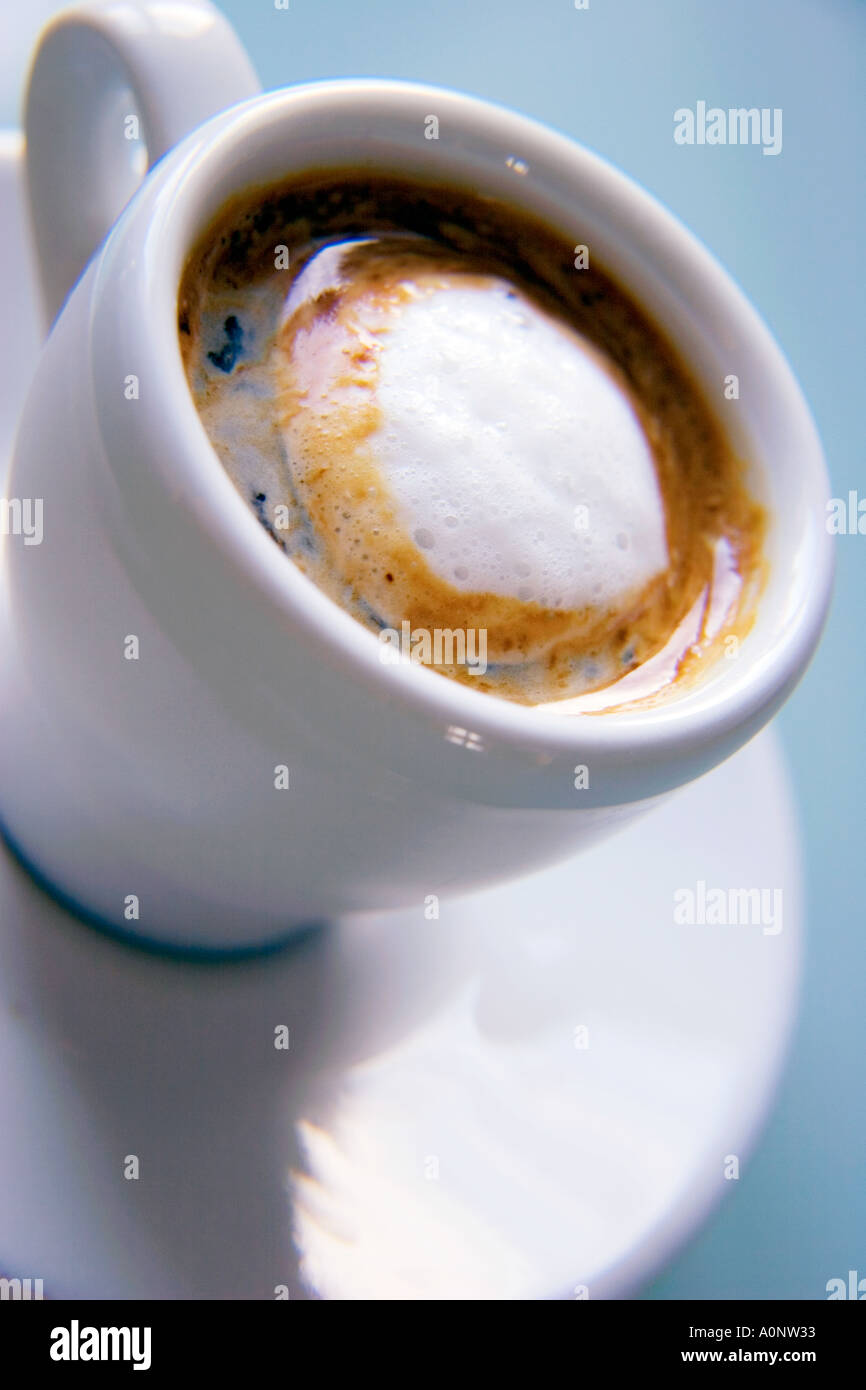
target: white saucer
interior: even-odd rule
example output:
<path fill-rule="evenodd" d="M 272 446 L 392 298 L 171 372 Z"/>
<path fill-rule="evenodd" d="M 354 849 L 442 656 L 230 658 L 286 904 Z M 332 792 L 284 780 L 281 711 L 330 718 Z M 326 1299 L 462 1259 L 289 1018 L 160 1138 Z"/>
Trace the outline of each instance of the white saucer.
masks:
<path fill-rule="evenodd" d="M 43 1278 L 46 1297 L 143 1298 L 272 1298 L 285 1285 L 293 1298 L 539 1298 L 632 1295 L 735 1184 L 724 1177 L 730 1154 L 744 1162 L 769 1102 L 793 1015 L 802 938 L 799 854 L 791 801 L 775 738 L 766 732 L 733 759 L 597 850 L 512 886 L 443 905 L 439 921 L 426 921 L 422 909 L 340 922 L 280 953 L 244 963 L 204 965 L 167 960 L 118 943 L 81 924 L 42 893 L 4 848 L 0 850 L 0 1268 L 8 1276 Z M 4 339 L 0 444 L 7 445 L 38 340 L 19 188 L 20 140 L 0 137 L 0 279 L 15 340 Z M 783 888 L 784 927 L 776 936 L 754 926 L 675 925 L 674 892 L 702 881 L 712 887 Z M 273 1046 L 280 1025 L 290 1029 L 289 1051 Z M 130 1154 L 140 1161 L 137 1181 L 123 1175 Z"/>

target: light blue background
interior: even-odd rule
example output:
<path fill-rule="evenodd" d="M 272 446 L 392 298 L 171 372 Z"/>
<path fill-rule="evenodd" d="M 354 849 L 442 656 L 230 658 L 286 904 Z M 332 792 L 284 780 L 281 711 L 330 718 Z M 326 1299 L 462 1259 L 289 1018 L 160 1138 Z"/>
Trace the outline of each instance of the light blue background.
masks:
<path fill-rule="evenodd" d="M 828 455 L 834 495 L 866 489 L 861 424 L 866 406 L 863 141 L 866 124 L 866 9 L 852 0 L 590 0 L 589 11 L 576 12 L 572 0 L 290 0 L 289 12 L 275 11 L 271 0 L 221 0 L 268 87 L 332 76 L 395 76 L 442 84 L 494 99 L 547 122 L 603 154 L 650 189 L 707 243 L 758 306 L 786 351 L 811 403 Z M 778 721 L 796 787 L 807 854 L 809 929 L 803 1005 L 790 1066 L 764 1139 L 716 1218 L 647 1293 L 652 1298 L 823 1298 L 827 1280 L 856 1267 L 866 1277 L 866 1157 L 864 980 L 866 973 L 864 816 L 866 649 L 866 536 L 839 537 L 837 593 L 830 624 L 817 660 Z M 680 147 L 673 143 L 673 111 L 700 99 L 711 105 L 783 108 L 783 149 L 778 157 L 763 156 L 758 147 Z"/>
<path fill-rule="evenodd" d="M 861 421 L 866 409 L 863 138 L 866 131 L 866 8 L 857 0 L 594 0 L 580 13 L 569 0 L 291 0 L 287 13 L 268 0 L 221 0 L 268 87 L 322 77 L 362 75 L 404 77 L 464 89 L 523 111 L 592 146 L 646 186 L 703 238 L 760 309 L 783 346 L 810 400 L 827 453 L 835 496 L 866 490 Z M 866 881 L 862 808 L 866 758 L 864 739 L 866 536 L 839 537 L 837 597 L 820 654 L 778 721 L 798 797 L 806 851 L 809 929 L 803 1004 L 790 1065 L 763 1141 L 718 1215 L 647 1293 L 650 1298 L 823 1298 L 827 1280 L 857 1268 L 866 1277 L 866 1110 L 864 1098 L 866 938 L 863 930 Z M 784 144 L 779 157 L 764 157 L 758 147 L 679 147 L 672 142 L 673 110 L 701 99 L 709 105 L 782 107 Z M 12 84 L 6 83 L 0 120 L 17 124 Z M 10 43 L 0 64 L 0 78 L 19 60 Z M 34 0 L 34 13 L 54 5 Z"/>

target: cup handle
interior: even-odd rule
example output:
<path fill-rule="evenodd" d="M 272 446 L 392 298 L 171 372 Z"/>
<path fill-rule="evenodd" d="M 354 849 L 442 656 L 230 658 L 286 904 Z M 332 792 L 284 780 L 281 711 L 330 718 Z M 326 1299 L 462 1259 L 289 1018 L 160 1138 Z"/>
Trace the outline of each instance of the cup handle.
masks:
<path fill-rule="evenodd" d="M 57 15 L 43 31 L 32 62 L 25 102 L 26 166 L 31 218 L 45 310 L 51 324 L 82 271 L 151 166 L 199 123 L 225 108 L 262 90 L 257 75 L 233 28 L 208 0 L 86 0 Z"/>

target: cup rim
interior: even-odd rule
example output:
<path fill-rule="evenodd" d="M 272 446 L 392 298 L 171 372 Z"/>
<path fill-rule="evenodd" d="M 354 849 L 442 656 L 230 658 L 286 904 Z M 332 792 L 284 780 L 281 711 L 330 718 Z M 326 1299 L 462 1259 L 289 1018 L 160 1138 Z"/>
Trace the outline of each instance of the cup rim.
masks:
<path fill-rule="evenodd" d="M 311 122 L 343 110 L 357 121 L 359 101 L 390 114 L 436 101 L 470 138 L 484 137 L 503 152 L 518 149 L 529 165 L 554 160 L 578 179 L 576 190 L 591 184 L 596 203 L 619 212 L 641 247 L 649 241 L 678 268 L 677 280 L 694 289 L 694 296 L 724 304 L 728 317 L 756 342 L 774 389 L 782 395 L 806 441 L 810 476 L 798 479 L 816 498 L 829 492 L 822 453 L 808 407 L 782 352 L 754 308 L 708 249 L 668 210 L 631 178 L 585 147 L 540 122 L 490 101 L 444 87 L 393 79 L 358 78 L 315 81 L 258 95 L 205 122 L 159 164 L 123 216 L 139 239 L 141 272 L 138 303 L 147 307 L 150 342 L 171 340 L 173 352 L 151 353 L 150 365 L 172 417 L 176 440 L 171 472 L 182 468 L 197 492 L 196 518 L 229 561 L 317 644 L 340 656 L 346 678 L 378 699 L 398 700 L 439 729 L 457 728 L 477 734 L 488 745 L 551 757 L 580 751 L 584 758 L 596 751 L 621 761 L 640 750 L 640 760 L 715 742 L 731 742 L 738 727 L 752 732 L 773 713 L 805 670 L 819 637 L 829 601 L 833 568 L 831 539 L 814 515 L 813 563 L 781 641 L 757 652 L 745 677 L 733 668 L 705 689 L 698 683 L 696 700 L 677 695 L 645 708 L 565 714 L 523 705 L 463 685 L 421 665 L 385 666 L 378 639 L 316 586 L 275 546 L 225 472 L 200 420 L 184 373 L 176 327 L 177 290 L 184 259 L 211 216 L 199 216 L 217 170 L 244 167 L 244 150 L 262 139 L 273 139 L 287 120 Z M 139 201 L 150 204 L 147 218 L 134 216 Z M 746 640 L 754 645 L 758 635 L 761 598 L 754 629 Z M 257 187 L 238 176 L 235 191 Z M 450 168 L 462 159 L 456 150 Z"/>

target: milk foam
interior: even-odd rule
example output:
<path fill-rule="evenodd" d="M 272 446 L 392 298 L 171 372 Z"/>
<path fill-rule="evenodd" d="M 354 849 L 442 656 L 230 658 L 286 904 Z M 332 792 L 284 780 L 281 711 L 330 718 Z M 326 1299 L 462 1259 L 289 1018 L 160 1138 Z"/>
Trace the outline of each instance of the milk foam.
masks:
<path fill-rule="evenodd" d="M 651 449 L 626 391 L 590 343 L 501 278 L 431 270 L 357 296 L 331 313 L 309 318 L 293 331 L 290 363 L 294 389 L 303 406 L 287 423 L 287 450 L 300 477 L 322 465 L 321 436 L 330 426 L 340 439 L 355 438 L 381 480 L 390 507 L 383 526 L 394 516 L 432 572 L 456 591 L 491 594 L 560 610 L 609 609 L 635 595 L 668 565 L 664 510 Z M 344 248 L 330 246 L 313 259 L 294 283 L 283 318 L 289 328 L 298 309 L 343 284 L 340 265 Z M 377 427 L 358 431 L 357 423 L 373 404 Z M 336 488 L 345 480 L 335 471 Z"/>

